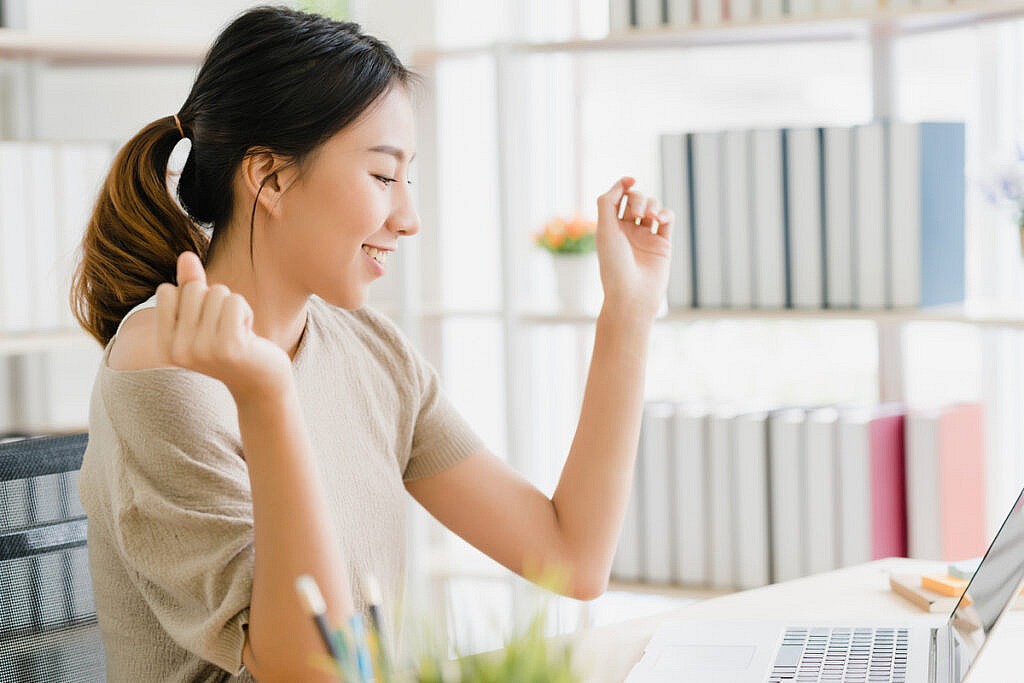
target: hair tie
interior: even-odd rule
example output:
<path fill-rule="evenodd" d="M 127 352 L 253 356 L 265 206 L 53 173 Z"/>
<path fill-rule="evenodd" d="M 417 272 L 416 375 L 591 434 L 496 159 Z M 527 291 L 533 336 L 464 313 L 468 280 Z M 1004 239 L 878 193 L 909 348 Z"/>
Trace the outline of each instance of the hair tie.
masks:
<path fill-rule="evenodd" d="M 185 136 L 182 125 L 179 118 L 177 114 L 172 114 L 173 117 L 180 134 L 183 139 Z"/>

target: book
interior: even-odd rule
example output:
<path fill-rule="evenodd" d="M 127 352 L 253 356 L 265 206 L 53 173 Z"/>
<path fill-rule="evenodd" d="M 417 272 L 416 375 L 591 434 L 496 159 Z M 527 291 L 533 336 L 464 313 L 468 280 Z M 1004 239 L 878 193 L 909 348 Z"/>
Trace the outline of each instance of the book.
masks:
<path fill-rule="evenodd" d="M 673 427 L 674 405 L 666 402 L 650 402 L 645 405 L 642 418 L 639 453 L 642 464 L 640 471 L 642 478 L 641 488 L 643 492 L 640 517 L 642 521 L 641 535 L 643 539 L 643 580 L 647 582 L 666 584 L 673 580 L 673 545 L 675 521 L 678 517 L 674 509 L 675 495 L 671 485 L 674 479 L 673 464 L 674 443 L 672 433 Z"/>
<path fill-rule="evenodd" d="M 673 210 L 675 217 L 673 228 L 673 252 L 670 267 L 667 301 L 670 308 L 691 308 L 694 304 L 694 278 L 695 266 L 693 261 L 691 220 L 692 206 L 690 199 L 691 183 L 689 174 L 690 154 L 689 136 L 682 134 L 667 134 L 660 137 L 660 145 L 662 169 L 662 200 L 665 206 Z"/>
<path fill-rule="evenodd" d="M 825 305 L 829 308 L 851 308 L 854 302 L 852 215 L 854 210 L 852 193 L 853 185 L 852 133 L 850 127 L 828 127 L 823 130 L 822 155 L 824 202 L 824 241 L 826 254 L 825 265 Z"/>
<path fill-rule="evenodd" d="M 20 333 L 30 331 L 33 322 L 32 297 L 26 285 L 32 281 L 30 244 L 29 239 L 32 231 L 28 181 L 29 161 L 28 143 L 19 141 L 0 141 L 0 333 Z"/>
<path fill-rule="evenodd" d="M 837 568 L 838 545 L 836 533 L 837 529 L 836 442 L 836 428 L 838 420 L 838 411 L 833 408 L 821 408 L 808 411 L 805 427 L 804 488 L 803 493 L 806 503 L 806 511 L 804 531 L 804 551 L 806 571 L 811 574 L 828 571 Z"/>
<path fill-rule="evenodd" d="M 793 128 L 784 130 L 786 193 L 785 203 L 787 223 L 789 276 L 792 308 L 822 308 L 825 302 L 824 291 L 824 256 L 822 238 L 821 168 L 820 134 L 818 128 Z"/>
<path fill-rule="evenodd" d="M 706 26 L 713 26 L 720 25 L 724 20 L 723 3 L 728 0 L 696 0 L 697 8 L 697 23 Z"/>
<path fill-rule="evenodd" d="M 669 25 L 676 28 L 683 28 L 691 26 L 694 22 L 694 0 L 667 0 L 667 13 L 666 20 Z"/>
<path fill-rule="evenodd" d="M 709 512 L 708 411 L 699 406 L 685 404 L 677 406 L 674 418 L 674 436 L 676 446 L 674 452 L 674 470 L 675 482 L 673 488 L 676 497 L 675 554 L 674 568 L 676 582 L 683 585 L 702 586 L 709 582 L 710 573 L 708 527 Z"/>
<path fill-rule="evenodd" d="M 732 421 L 733 435 L 732 457 L 735 540 L 735 578 L 737 587 L 743 590 L 769 584 L 772 578 L 771 557 L 771 540 L 768 472 L 768 412 L 755 412 L 736 416 Z"/>
<path fill-rule="evenodd" d="M 722 237 L 723 223 L 721 176 L 722 156 L 722 134 L 718 132 L 696 132 L 689 134 L 692 153 L 690 175 L 692 186 L 694 248 L 696 271 L 696 286 L 695 299 L 698 307 L 721 308 L 727 300 L 726 285 L 726 272 Z"/>
<path fill-rule="evenodd" d="M 890 574 L 889 583 L 891 590 L 926 612 L 951 614 L 959 600 L 959 596 L 954 597 L 931 590 L 922 586 L 922 576 L 914 574 Z M 1024 597 L 1019 597 L 1009 609 L 1018 610 L 1024 609 Z"/>
<path fill-rule="evenodd" d="M 806 502 L 803 496 L 804 486 L 804 429 L 806 414 L 803 409 L 794 408 L 772 412 L 769 418 L 769 464 L 770 516 L 772 547 L 772 569 L 773 581 L 778 582 L 799 578 L 807 573 L 803 556 L 805 543 L 804 520 L 807 514 Z"/>
<path fill-rule="evenodd" d="M 857 308 L 872 309 L 883 309 L 889 300 L 888 274 L 892 271 L 888 265 L 888 245 L 886 127 L 880 123 L 855 126 L 853 133 L 854 145 L 854 219 L 853 223 L 854 245 L 854 302 Z"/>
<path fill-rule="evenodd" d="M 60 328 L 64 320 L 63 309 L 67 307 L 67 291 L 62 282 L 63 271 L 58 257 L 58 229 L 56 207 L 53 199 L 57 193 L 57 184 L 54 146 L 46 141 L 29 144 L 27 152 L 26 182 L 28 186 L 27 199 L 30 217 L 29 251 L 31 258 L 29 265 L 31 278 L 28 289 L 31 295 L 32 314 L 31 327 L 36 330 L 54 330 Z"/>
<path fill-rule="evenodd" d="M 728 5 L 728 18 L 731 23 L 749 23 L 754 19 L 755 11 L 755 0 L 729 0 Z"/>
<path fill-rule="evenodd" d="M 908 547 L 911 558 L 952 560 L 983 555 L 987 546 L 985 524 L 985 470 L 984 413 L 980 404 L 964 403 L 934 408 L 910 410 L 907 420 L 906 474 L 907 480 Z"/>
<path fill-rule="evenodd" d="M 643 579 L 643 570 L 642 518 L 640 509 L 642 492 L 641 482 L 643 477 L 643 464 L 639 459 L 633 473 L 633 479 L 620 534 L 610 573 L 613 579 L 625 582 L 637 582 Z"/>
<path fill-rule="evenodd" d="M 733 130 L 724 133 L 723 146 L 723 249 L 727 266 L 727 301 L 722 302 L 734 308 L 747 309 L 753 307 L 753 235 L 751 231 L 750 155 L 749 134 L 747 130 Z"/>
<path fill-rule="evenodd" d="M 751 215 L 754 240 L 754 305 L 759 308 L 776 309 L 788 306 L 786 227 L 783 203 L 784 184 L 783 179 L 782 135 L 780 130 L 772 129 L 751 131 L 751 150 L 752 166 L 751 179 L 753 203 Z"/>
<path fill-rule="evenodd" d="M 776 21 L 782 19 L 784 15 L 783 8 L 783 0 L 761 0 L 758 7 L 758 16 L 763 21 Z"/>
<path fill-rule="evenodd" d="M 609 0 L 609 33 L 613 35 L 623 33 L 629 31 L 631 27 L 635 25 L 632 8 L 633 0 Z"/>
<path fill-rule="evenodd" d="M 635 4 L 636 26 L 642 28 L 657 28 L 663 25 L 665 20 L 663 12 L 663 4 L 662 0 L 632 0 Z"/>
<path fill-rule="evenodd" d="M 965 127 L 963 123 L 926 122 L 922 123 L 894 123 L 889 125 L 889 236 L 891 305 L 895 307 L 922 307 L 963 302 L 965 293 Z"/>
<path fill-rule="evenodd" d="M 709 585 L 714 588 L 733 589 L 737 585 L 735 504 L 733 485 L 734 476 L 733 435 L 731 423 L 735 415 L 735 411 L 724 409 L 712 414 L 709 421 L 708 478 L 709 511 L 708 528 L 710 564 Z"/>
<path fill-rule="evenodd" d="M 839 412 L 837 457 L 839 516 L 838 520 L 839 566 L 848 566 L 886 557 L 901 557 L 907 554 L 904 446 L 905 408 L 898 404 L 883 404 L 878 406 L 844 409 Z"/>

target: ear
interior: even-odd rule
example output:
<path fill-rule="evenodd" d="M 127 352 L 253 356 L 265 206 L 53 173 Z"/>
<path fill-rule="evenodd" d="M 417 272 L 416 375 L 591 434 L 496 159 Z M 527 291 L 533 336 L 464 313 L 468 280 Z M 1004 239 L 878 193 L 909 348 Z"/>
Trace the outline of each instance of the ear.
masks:
<path fill-rule="evenodd" d="M 243 158 L 240 165 L 241 181 L 250 199 L 258 199 L 259 205 L 270 214 L 274 214 L 279 208 L 279 202 L 284 192 L 294 179 L 295 166 L 285 157 L 267 150 L 252 149 Z"/>

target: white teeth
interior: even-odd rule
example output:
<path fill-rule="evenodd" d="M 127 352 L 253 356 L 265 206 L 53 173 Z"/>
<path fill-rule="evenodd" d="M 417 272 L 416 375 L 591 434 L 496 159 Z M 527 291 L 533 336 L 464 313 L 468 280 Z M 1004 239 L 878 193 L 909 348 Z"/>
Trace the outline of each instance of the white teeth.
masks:
<path fill-rule="evenodd" d="M 386 263 L 389 253 L 389 252 L 366 245 L 362 245 L 362 250 L 382 265 Z"/>

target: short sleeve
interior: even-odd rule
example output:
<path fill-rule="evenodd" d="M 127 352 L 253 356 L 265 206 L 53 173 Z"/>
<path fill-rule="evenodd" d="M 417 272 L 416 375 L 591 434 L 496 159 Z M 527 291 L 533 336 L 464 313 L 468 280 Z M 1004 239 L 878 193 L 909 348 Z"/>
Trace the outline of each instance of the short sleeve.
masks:
<path fill-rule="evenodd" d="M 109 376 L 104 400 L 118 402 L 117 411 L 108 411 L 118 444 L 117 481 L 111 496 L 115 543 L 137 589 L 164 630 L 179 646 L 233 674 L 240 672 L 252 587 L 253 557 L 253 517 L 248 476 L 237 434 L 237 414 L 226 387 L 214 380 L 181 369 L 157 369 Z"/>
<path fill-rule="evenodd" d="M 482 448 L 483 442 L 455 407 L 441 387 L 437 371 L 414 349 L 409 349 L 419 382 L 419 404 L 415 413 L 415 422 L 410 457 L 403 474 L 404 482 L 431 476 L 451 467 Z"/>

